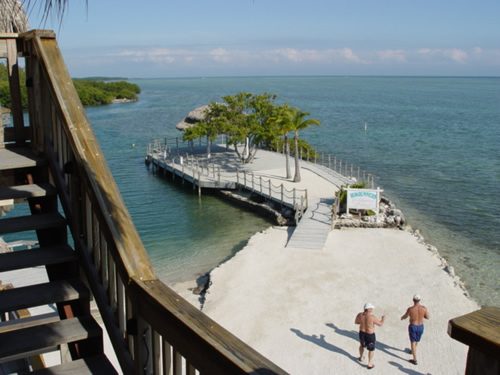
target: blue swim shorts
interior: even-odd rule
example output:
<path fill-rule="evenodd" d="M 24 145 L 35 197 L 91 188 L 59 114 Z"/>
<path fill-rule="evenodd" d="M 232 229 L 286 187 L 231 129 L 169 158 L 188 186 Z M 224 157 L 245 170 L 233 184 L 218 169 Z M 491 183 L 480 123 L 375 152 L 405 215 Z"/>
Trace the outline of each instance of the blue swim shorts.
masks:
<path fill-rule="evenodd" d="M 359 331 L 359 336 L 360 344 L 369 351 L 374 351 L 375 349 L 376 338 L 375 333 L 369 334 L 365 332 Z"/>
<path fill-rule="evenodd" d="M 416 325 L 410 324 L 408 329 L 409 333 L 410 342 L 419 342 L 424 331 L 424 325 L 422 324 L 420 325 Z"/>

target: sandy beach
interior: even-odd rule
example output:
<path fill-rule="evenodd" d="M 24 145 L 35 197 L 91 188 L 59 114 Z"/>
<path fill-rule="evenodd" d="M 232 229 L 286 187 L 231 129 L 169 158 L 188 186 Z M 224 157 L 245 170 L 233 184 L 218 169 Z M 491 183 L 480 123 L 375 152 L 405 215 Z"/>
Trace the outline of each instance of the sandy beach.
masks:
<path fill-rule="evenodd" d="M 460 278 L 446 271 L 446 262 L 417 236 L 407 230 L 389 229 L 344 228 L 330 231 L 323 250 L 285 247 L 294 227 L 272 227 L 252 237 L 245 248 L 210 273 L 211 284 L 201 306 L 199 297 L 188 290 L 196 285 L 194 281 L 175 285 L 174 290 L 241 339 L 291 374 L 357 374 L 367 371 L 367 361 L 358 362 L 358 326 L 354 324 L 356 314 L 362 311 L 364 303 L 369 302 L 375 305 L 373 314 L 379 318 L 386 314 L 387 319 L 384 325 L 376 328 L 377 344 L 374 359 L 375 368 L 369 371 L 374 374 L 464 374 L 468 347 L 450 338 L 447 333 L 448 320 L 481 308 L 478 304 L 468 297 L 460 285 Z M 412 358 L 408 351 L 410 345 L 407 332 L 408 322 L 399 320 L 412 303 L 412 296 L 418 292 L 430 313 L 422 340 L 418 347 L 418 366 L 407 361 Z M 327 183 L 319 176 L 303 170 L 310 196 L 331 196 L 337 187 Z"/>
<path fill-rule="evenodd" d="M 289 228 L 275 227 L 253 236 L 247 246 L 234 257 L 211 272 L 211 284 L 202 311 L 291 374 L 356 374 L 366 369 L 367 362 L 358 362 L 358 327 L 353 323 L 356 315 L 367 301 L 375 305 L 374 314 L 380 319 L 382 315 L 387 315 L 386 324 L 376 329 L 378 343 L 374 359 L 375 368 L 370 372 L 377 374 L 405 373 L 410 374 L 464 374 L 467 347 L 447 336 L 447 324 L 450 319 L 478 309 L 478 305 L 466 296 L 457 283 L 458 279 L 444 271 L 441 260 L 409 232 L 390 229 L 345 229 L 332 231 L 323 251 L 285 248 L 289 232 Z M 407 329 L 408 321 L 399 320 L 412 303 L 412 296 L 418 292 L 430 313 L 430 320 L 425 322 L 425 333 L 419 346 L 417 367 L 407 361 L 412 357 L 404 351 L 409 347 Z M 199 306 L 198 297 L 186 289 L 194 285 L 188 283 L 175 286 L 177 291 L 195 305 Z"/>

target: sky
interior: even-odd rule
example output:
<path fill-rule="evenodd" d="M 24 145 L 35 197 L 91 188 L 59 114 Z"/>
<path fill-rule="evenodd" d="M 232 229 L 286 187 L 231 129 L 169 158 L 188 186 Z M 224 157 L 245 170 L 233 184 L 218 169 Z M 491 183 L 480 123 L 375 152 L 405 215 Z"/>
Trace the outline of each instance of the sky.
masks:
<path fill-rule="evenodd" d="M 75 78 L 98 76 L 137 78 L 246 76 L 355 76 L 500 76 L 500 0 L 494 0 L 271 0 L 79 0 L 70 0 L 62 22 L 52 16 L 43 24 L 37 8 L 29 10 L 31 28 L 54 30 L 71 76 Z"/>

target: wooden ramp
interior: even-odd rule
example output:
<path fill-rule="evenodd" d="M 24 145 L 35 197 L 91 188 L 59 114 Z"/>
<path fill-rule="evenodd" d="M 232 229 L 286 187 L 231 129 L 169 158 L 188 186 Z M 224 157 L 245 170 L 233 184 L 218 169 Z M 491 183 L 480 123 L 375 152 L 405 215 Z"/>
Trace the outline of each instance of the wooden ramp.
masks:
<path fill-rule="evenodd" d="M 309 198 L 309 207 L 300 221 L 293 231 L 292 235 L 285 247 L 296 248 L 322 249 L 326 242 L 327 237 L 330 231 L 331 223 L 331 208 L 335 198 Z"/>

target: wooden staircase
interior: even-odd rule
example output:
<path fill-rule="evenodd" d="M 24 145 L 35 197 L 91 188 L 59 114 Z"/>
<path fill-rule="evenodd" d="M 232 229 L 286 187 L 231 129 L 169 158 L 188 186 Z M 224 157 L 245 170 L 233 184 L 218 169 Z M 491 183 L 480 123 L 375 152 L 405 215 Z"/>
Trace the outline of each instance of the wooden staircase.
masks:
<path fill-rule="evenodd" d="M 52 178 L 46 159 L 32 155 L 30 147 L 13 147 L 0 149 L 0 202 L 14 202 L 14 206 L 24 203 L 29 206 L 30 215 L 15 217 L 9 213 L 0 219 L 0 236 L 21 232 L 35 232 L 39 243 L 39 248 L 0 253 L 0 281 L 4 272 L 10 271 L 23 272 L 26 276 L 25 280 L 29 280 L 31 267 L 45 267 L 47 275 L 47 282 L 0 290 L 0 364 L 7 368 L 9 363 L 18 362 L 26 359 L 27 368 L 37 374 L 113 374 L 118 373 L 104 353 L 102 328 L 91 315 L 90 301 L 92 297 L 80 267 L 78 254 L 68 242 L 68 228 L 66 219 L 59 211 L 57 190 L 51 183 Z M 45 369 L 37 369 L 28 363 L 28 358 L 53 351 L 60 351 L 61 364 Z M 58 312 L 52 316 L 42 315 L 16 319 L 16 312 L 25 309 L 29 309 L 36 306 L 50 306 Z"/>

